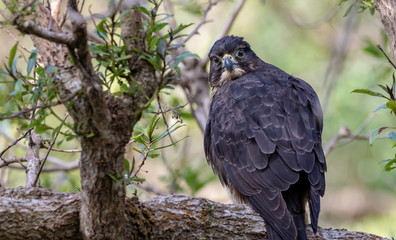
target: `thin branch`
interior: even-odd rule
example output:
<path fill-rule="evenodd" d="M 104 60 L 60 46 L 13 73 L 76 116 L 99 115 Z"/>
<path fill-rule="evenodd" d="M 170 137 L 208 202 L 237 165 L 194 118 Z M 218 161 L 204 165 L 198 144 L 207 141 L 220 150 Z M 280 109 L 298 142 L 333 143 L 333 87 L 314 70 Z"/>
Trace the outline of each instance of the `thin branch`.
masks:
<path fill-rule="evenodd" d="M 72 153 L 78 153 L 82 151 L 81 149 L 62 149 L 52 148 L 52 151 L 57 152 Z M 50 147 L 51 146 L 42 145 L 41 147 L 45 149 L 49 149 Z"/>
<path fill-rule="evenodd" d="M 78 92 L 75 93 L 70 95 L 61 100 L 58 101 L 54 103 L 51 103 L 40 105 L 30 108 L 16 112 L 10 115 L 4 116 L 0 116 L 0 120 L 9 119 L 17 117 L 17 116 L 25 114 L 29 112 L 34 111 L 38 109 L 42 109 L 51 107 L 62 104 L 70 100 L 76 96 Z"/>
<path fill-rule="evenodd" d="M 184 39 L 183 44 L 184 44 L 190 40 L 194 35 L 198 34 L 199 30 L 203 24 L 207 23 L 207 16 L 212 7 L 218 3 L 219 1 L 220 0 L 213 1 L 209 0 L 209 3 L 207 7 L 204 11 L 202 17 L 200 21 L 193 31 Z"/>
<path fill-rule="evenodd" d="M 191 102 L 191 100 L 188 100 L 185 104 L 174 107 L 168 108 L 165 109 L 167 110 L 163 110 L 155 112 L 151 112 L 151 113 L 156 114 L 162 114 L 172 111 L 182 108 L 183 108 Z"/>
<path fill-rule="evenodd" d="M 390 64 L 391 64 L 394 69 L 396 69 L 396 66 L 393 62 L 388 56 L 384 50 L 382 48 L 380 44 L 375 45 L 378 47 L 376 48 L 380 48 L 379 49 L 387 59 Z"/>
<path fill-rule="evenodd" d="M 22 169 L 26 169 L 26 166 L 22 164 L 22 162 L 26 162 L 26 161 L 25 157 L 14 157 L 10 159 L 7 159 L 1 158 L 2 163 L 0 163 L 0 168 L 5 167 L 11 164 L 18 163 L 22 166 Z"/>
<path fill-rule="evenodd" d="M 361 133 L 365 128 L 372 120 L 374 118 L 375 114 L 371 113 L 359 127 L 356 133 L 352 134 L 349 128 L 347 127 L 340 127 L 338 133 L 334 136 L 332 138 L 326 146 L 324 151 L 326 156 L 328 155 L 330 151 L 334 150 L 336 148 L 347 144 L 353 141 L 354 140 L 367 140 L 371 137 L 367 136 L 364 136 L 360 135 Z M 343 142 L 339 142 L 343 139 L 347 139 L 347 140 Z"/>
<path fill-rule="evenodd" d="M 79 159 L 76 160 L 71 162 L 63 162 L 54 166 L 45 166 L 42 170 L 41 172 L 54 172 L 63 171 L 63 172 L 67 171 L 71 171 L 79 168 Z M 14 158 L 6 159 L 2 159 L 3 163 L 0 164 L 0 168 L 3 167 L 7 166 L 9 168 L 20 170 L 25 170 L 26 168 L 27 167 L 22 164 L 22 162 L 27 162 L 26 158 L 24 157 L 12 157 Z M 19 163 L 22 165 L 20 166 L 10 165 L 15 163 Z M 49 158 L 47 162 L 52 162 L 53 158 Z"/>
<path fill-rule="evenodd" d="M 0 153 L 0 159 L 2 159 L 3 154 L 9 149 L 15 145 L 22 139 L 26 137 L 28 133 L 29 134 L 32 130 L 34 128 L 31 128 L 27 130 L 22 136 L 18 138 L 7 147 Z"/>
<path fill-rule="evenodd" d="M 67 114 L 66 114 L 63 120 L 60 125 L 59 129 L 56 133 L 52 142 L 48 149 L 46 154 L 44 158 L 41 163 L 39 171 L 37 174 L 33 184 L 33 186 L 36 186 L 40 174 L 47 159 L 52 148 L 55 143 L 57 138 L 64 123 L 69 115 Z"/>
<path fill-rule="evenodd" d="M 72 45 L 76 42 L 78 42 L 78 40 L 73 37 L 70 33 L 66 32 L 55 32 L 48 30 L 45 29 L 38 26 L 33 22 L 28 20 L 27 20 L 22 23 L 17 25 L 18 30 L 22 32 L 22 33 L 34 35 L 41 38 L 57 43 L 65 44 L 68 45 Z"/>

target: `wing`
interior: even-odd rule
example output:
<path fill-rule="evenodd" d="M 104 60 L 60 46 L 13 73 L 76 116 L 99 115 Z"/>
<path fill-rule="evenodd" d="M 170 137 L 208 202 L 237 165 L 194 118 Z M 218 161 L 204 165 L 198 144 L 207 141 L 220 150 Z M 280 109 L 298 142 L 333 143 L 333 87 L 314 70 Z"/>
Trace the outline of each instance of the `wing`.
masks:
<path fill-rule="evenodd" d="M 254 74 L 246 74 L 237 80 L 226 83 L 218 90 L 212 100 L 211 108 L 204 139 L 205 151 L 208 161 L 219 176 L 223 184 L 228 185 L 232 184 L 264 219 L 269 224 L 285 239 L 295 238 L 296 230 L 292 218 L 282 197 L 281 192 L 286 190 L 293 184 L 297 182 L 302 171 L 307 173 L 314 192 L 324 191 L 324 177 L 325 165 L 321 142 L 322 115 L 318 99 L 312 88 L 302 80 L 296 79 L 285 74 L 281 80 L 264 72 L 258 72 Z M 316 219 L 320 208 L 316 205 L 317 210 Z"/>

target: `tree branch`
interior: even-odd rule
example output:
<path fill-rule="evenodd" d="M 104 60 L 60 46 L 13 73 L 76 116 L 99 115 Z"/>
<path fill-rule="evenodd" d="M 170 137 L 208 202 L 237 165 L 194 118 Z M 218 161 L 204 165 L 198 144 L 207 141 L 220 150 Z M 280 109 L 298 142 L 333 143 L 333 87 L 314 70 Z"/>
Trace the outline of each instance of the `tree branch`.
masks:
<path fill-rule="evenodd" d="M 50 30 L 47 30 L 36 25 L 33 21 L 27 20 L 22 23 L 19 23 L 17 26 L 18 30 L 26 34 L 30 34 L 54 42 L 69 45 L 71 45 L 76 42 L 75 39 L 70 33 L 66 32 L 54 32 Z"/>
<path fill-rule="evenodd" d="M 230 239 L 231 235 L 233 239 L 267 239 L 262 218 L 249 207 L 245 205 L 227 205 L 200 198 L 183 195 L 167 195 L 158 197 L 145 201 L 139 201 L 135 198 L 126 198 L 125 214 L 127 221 L 127 239 Z M 43 188 L 24 188 L 6 189 L 0 187 L 0 239 L 81 239 L 82 237 L 78 227 L 79 223 L 80 195 L 72 193 L 55 193 Z M 307 227 L 308 239 L 386 239 L 381 237 L 366 233 L 349 231 L 342 229 L 327 229 L 319 228 L 317 236 L 313 234 L 311 228 Z"/>

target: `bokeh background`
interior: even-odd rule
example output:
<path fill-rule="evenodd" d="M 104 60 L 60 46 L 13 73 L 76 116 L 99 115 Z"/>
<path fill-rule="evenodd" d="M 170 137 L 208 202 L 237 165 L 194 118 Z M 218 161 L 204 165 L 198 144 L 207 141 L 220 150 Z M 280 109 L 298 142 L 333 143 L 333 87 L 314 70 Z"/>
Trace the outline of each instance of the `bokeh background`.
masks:
<path fill-rule="evenodd" d="M 383 99 L 352 93 L 353 89 L 364 88 L 380 91 L 378 84 L 392 84 L 392 70 L 385 57 L 375 48 L 375 44 L 381 44 L 386 50 L 386 38 L 377 12 L 373 16 L 368 10 L 359 12 L 359 4 L 355 4 L 349 13 L 348 8 L 356 1 L 347 1 L 339 6 L 339 0 L 295 0 L 281 1 L 269 0 L 267 1 L 247 1 L 235 21 L 229 33 L 243 37 L 250 43 L 253 50 L 265 61 L 273 64 L 311 84 L 318 94 L 322 104 L 324 113 L 323 147 L 327 148 L 342 127 L 347 127 L 353 133 L 358 133 L 362 136 L 369 136 L 372 130 L 381 126 L 395 126 L 395 120 L 387 110 L 373 111 L 379 106 L 385 103 Z M 377 234 L 388 238 L 396 236 L 396 171 L 386 172 L 382 161 L 393 157 L 392 142 L 385 138 L 380 138 L 371 143 L 366 139 L 349 141 L 345 138 L 340 141 L 341 145 L 328 152 L 327 157 L 328 171 L 326 175 L 327 187 L 319 223 L 320 227 L 344 228 Z M 156 158 L 147 160 L 138 176 L 147 179 L 143 185 L 131 185 L 127 187 L 129 196 L 135 193 L 142 199 L 152 198 L 158 193 L 183 193 L 231 204 L 232 202 L 206 162 L 203 149 L 203 135 L 190 112 L 190 105 L 167 114 L 166 118 L 169 123 L 176 121 L 173 115 L 179 114 L 185 126 L 172 133 L 172 139 L 176 140 L 188 136 L 174 147 L 159 151 L 160 155 Z M 212 8 L 207 18 L 207 22 L 187 44 L 187 48 L 200 56 L 205 56 L 223 28 L 226 21 L 233 10 L 236 1 L 222 0 Z M 200 21 L 208 2 L 201 0 L 173 0 L 176 21 L 183 24 L 194 23 L 187 31 L 192 30 Z M 78 192 L 80 186 L 78 170 L 60 172 L 42 173 L 41 184 L 56 191 Z M 9 26 L 3 26 L 0 30 L 0 40 L 2 44 L 0 51 L 2 62 L 6 63 L 10 48 L 19 40 L 22 47 L 31 50 L 32 44 L 28 37 L 21 36 Z M 0 173 L 1 185 L 9 187 L 24 186 L 24 171 L 12 168 L 1 168 Z M 16 130 L 19 126 L 16 122 L 5 120 L 0 122 L 0 151 L 9 145 L 18 135 Z M 188 101 L 179 86 L 174 89 L 161 92 L 162 105 L 170 107 L 184 104 Z M 85 13 L 106 11 L 107 1 L 85 1 Z M 49 156 L 67 162 L 78 161 L 79 153 L 54 153 Z M 129 145 L 127 151 L 126 158 L 130 160 L 134 157 L 138 165 L 142 158 Z M 7 152 L 7 156 L 24 156 L 24 146 L 17 146 Z M 78 141 L 64 141 L 58 148 L 67 149 L 79 149 Z M 145 126 L 150 115 L 148 110 L 139 124 Z M 0 94 L 6 94 L 7 88 L 0 84 Z M 56 126 L 59 122 L 49 119 L 47 124 Z M 64 107 L 54 107 L 54 111 L 63 112 Z M 158 129 L 158 133 L 164 131 L 163 121 Z M 154 102 L 150 110 L 156 110 L 158 104 Z M 161 144 L 169 144 L 170 139 L 166 138 Z M 25 51 L 21 50 L 20 54 L 29 55 Z M 94 31 L 92 22 L 89 30 Z"/>

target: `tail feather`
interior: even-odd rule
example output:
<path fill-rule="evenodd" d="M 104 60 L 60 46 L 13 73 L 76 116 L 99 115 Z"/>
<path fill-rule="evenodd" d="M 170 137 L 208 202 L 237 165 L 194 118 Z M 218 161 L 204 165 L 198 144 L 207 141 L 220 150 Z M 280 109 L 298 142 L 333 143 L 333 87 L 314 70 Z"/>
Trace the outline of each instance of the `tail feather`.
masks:
<path fill-rule="evenodd" d="M 320 209 L 320 196 L 318 192 L 311 187 L 309 193 L 309 200 L 308 200 L 310 212 L 310 218 L 313 231 L 316 235 L 317 230 L 319 213 Z"/>

